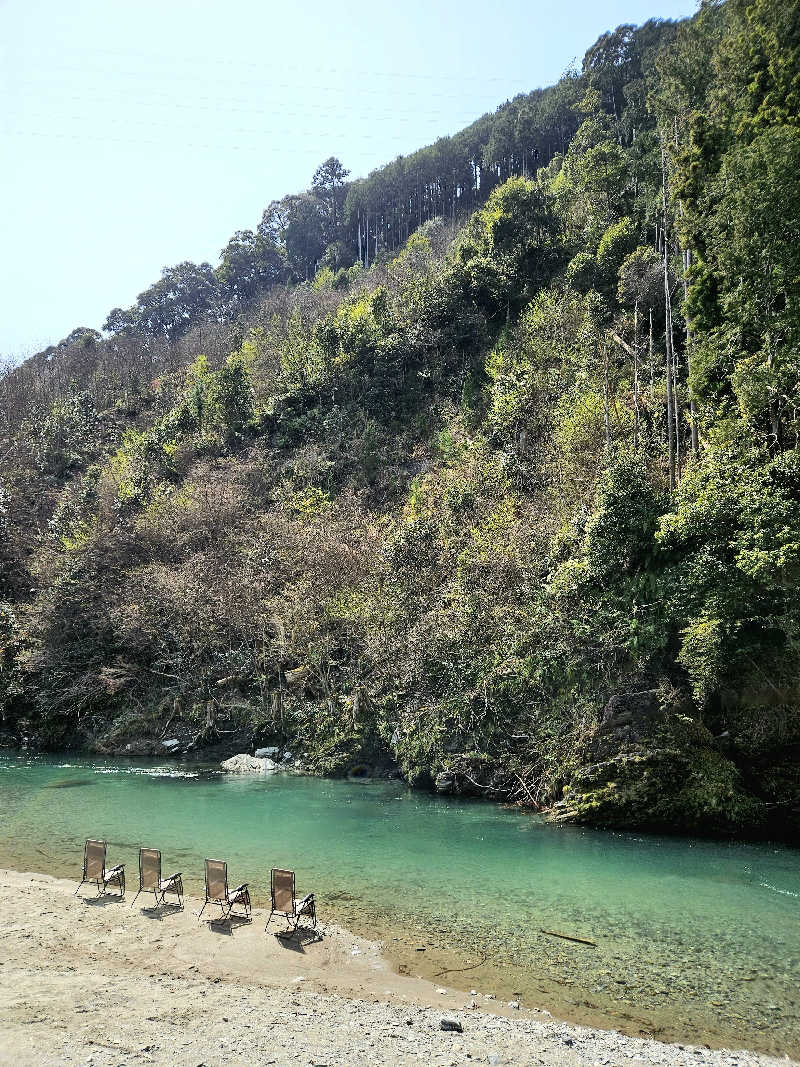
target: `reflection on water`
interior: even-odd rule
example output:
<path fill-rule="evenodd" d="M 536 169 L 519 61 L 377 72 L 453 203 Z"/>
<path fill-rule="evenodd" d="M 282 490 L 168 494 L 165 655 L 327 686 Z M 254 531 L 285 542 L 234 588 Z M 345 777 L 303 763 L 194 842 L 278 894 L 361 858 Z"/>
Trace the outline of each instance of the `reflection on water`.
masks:
<path fill-rule="evenodd" d="M 202 892 L 203 856 L 227 858 L 232 882 L 249 881 L 257 903 L 267 896 L 270 866 L 295 868 L 301 893 L 314 888 L 323 909 L 371 936 L 381 935 L 402 969 L 499 995 L 521 993 L 526 1002 L 571 1018 L 672 1039 L 690 1039 L 795 1054 L 800 1050 L 800 852 L 767 844 L 726 843 L 552 827 L 533 816 L 485 803 L 469 803 L 412 793 L 396 782 L 348 782 L 281 776 L 236 779 L 206 768 L 161 762 L 0 756 L 0 864 L 79 878 L 85 837 L 105 837 L 111 858 L 136 872 L 138 844 L 161 848 L 166 866 L 180 865 L 189 894 Z M 546 936 L 545 929 L 596 942 L 596 947 Z M 94 789 L 67 788 L 91 782 Z"/>

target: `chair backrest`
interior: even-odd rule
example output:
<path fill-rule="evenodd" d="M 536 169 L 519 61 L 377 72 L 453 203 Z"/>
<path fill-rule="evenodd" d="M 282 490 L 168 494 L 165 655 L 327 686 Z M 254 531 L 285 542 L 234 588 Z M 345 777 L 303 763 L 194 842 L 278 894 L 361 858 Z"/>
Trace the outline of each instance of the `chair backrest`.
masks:
<path fill-rule="evenodd" d="M 227 863 L 223 861 L 205 858 L 205 871 L 206 893 L 207 899 L 211 901 L 228 901 Z"/>
<path fill-rule="evenodd" d="M 160 890 L 161 866 L 161 853 L 157 849 L 141 847 L 139 851 L 140 890 Z"/>
<path fill-rule="evenodd" d="M 105 870 L 106 842 L 97 840 L 86 840 L 84 860 L 84 878 L 88 880 L 102 880 Z"/>
<path fill-rule="evenodd" d="M 295 875 L 293 871 L 278 869 L 273 869 L 271 875 L 271 893 L 273 910 L 281 913 L 294 915 L 295 886 Z"/>

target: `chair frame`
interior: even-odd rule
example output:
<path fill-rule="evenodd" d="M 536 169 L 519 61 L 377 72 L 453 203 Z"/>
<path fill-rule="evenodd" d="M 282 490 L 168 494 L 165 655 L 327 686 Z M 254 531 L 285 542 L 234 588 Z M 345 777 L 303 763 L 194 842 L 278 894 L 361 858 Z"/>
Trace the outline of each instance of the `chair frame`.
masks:
<path fill-rule="evenodd" d="M 198 915 L 198 921 L 208 904 L 214 904 L 222 908 L 221 922 L 235 918 L 251 921 L 252 917 L 252 909 L 249 891 L 249 883 L 242 883 L 229 892 L 228 888 L 227 865 L 226 861 L 212 860 L 206 858 L 204 862 L 205 901 Z M 222 863 L 225 889 L 223 898 L 212 898 L 209 893 L 208 862 Z M 236 904 L 241 904 L 245 910 L 244 916 L 233 913 L 233 909 Z"/>
<path fill-rule="evenodd" d="M 287 920 L 287 931 L 290 936 L 297 933 L 301 917 L 305 915 L 310 916 L 314 929 L 317 925 L 315 893 L 309 893 L 300 900 L 296 899 L 295 892 L 295 872 L 282 869 L 272 869 L 270 881 L 271 903 L 272 910 L 265 926 L 266 931 L 274 915 L 281 915 Z M 275 873 L 291 875 L 292 883 L 292 911 L 288 912 L 275 908 Z"/>
<path fill-rule="evenodd" d="M 178 903 L 169 906 L 184 909 L 183 895 L 182 872 L 178 872 L 165 879 L 161 879 L 161 850 L 139 847 L 139 888 L 130 906 L 133 907 L 140 893 L 145 890 L 142 859 L 144 851 L 158 853 L 158 887 L 152 887 L 157 907 L 162 906 L 168 906 L 165 898 L 166 893 L 174 893 L 178 899 Z M 146 891 L 150 891 L 149 887 Z"/>
<path fill-rule="evenodd" d="M 107 843 L 103 840 L 91 839 L 85 841 L 82 879 L 73 895 L 78 895 L 80 889 L 86 882 L 93 882 L 97 885 L 98 896 L 105 895 L 107 885 L 116 884 L 119 888 L 119 900 L 124 899 L 126 889 L 124 864 L 119 864 L 107 871 L 106 866 L 106 859 Z M 89 848 L 90 844 L 102 845 L 103 855 L 101 878 L 87 878 Z"/>

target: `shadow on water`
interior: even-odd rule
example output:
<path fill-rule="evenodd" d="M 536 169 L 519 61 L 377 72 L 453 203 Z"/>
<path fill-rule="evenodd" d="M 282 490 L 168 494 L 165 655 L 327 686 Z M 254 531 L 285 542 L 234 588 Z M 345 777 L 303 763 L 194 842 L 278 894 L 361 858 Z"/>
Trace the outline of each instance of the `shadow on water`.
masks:
<path fill-rule="evenodd" d="M 96 779 L 90 779 L 64 779 L 45 784 L 43 788 L 48 789 L 66 789 L 94 785 L 96 784 Z"/>

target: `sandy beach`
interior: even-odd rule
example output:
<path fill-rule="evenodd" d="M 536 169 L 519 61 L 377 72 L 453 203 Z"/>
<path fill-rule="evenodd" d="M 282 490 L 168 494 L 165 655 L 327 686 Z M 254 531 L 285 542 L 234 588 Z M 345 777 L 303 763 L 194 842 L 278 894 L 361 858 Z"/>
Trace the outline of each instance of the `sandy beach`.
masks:
<path fill-rule="evenodd" d="M 251 924 L 211 924 L 197 918 L 199 903 L 188 898 L 185 910 L 153 909 L 143 893 L 132 908 L 132 891 L 123 903 L 86 887 L 75 897 L 75 883 L 43 875 L 2 870 L 0 874 L 0 1064 L 171 1064 L 180 1065 L 269 1064 L 348 1065 L 433 1064 L 662 1065 L 707 1064 L 748 1067 L 793 1063 L 754 1053 L 665 1044 L 566 1024 L 531 1005 L 517 1007 L 491 997 L 489 991 L 467 993 L 394 972 L 379 946 L 323 921 L 318 936 L 305 935 L 298 941 L 285 941 L 263 931 L 267 913 L 256 910 Z M 463 1032 L 441 1029 L 442 1018 L 457 1020 Z"/>

